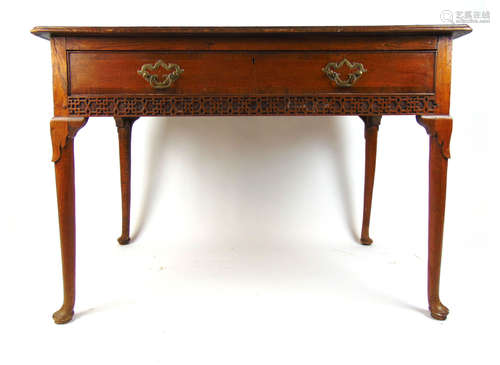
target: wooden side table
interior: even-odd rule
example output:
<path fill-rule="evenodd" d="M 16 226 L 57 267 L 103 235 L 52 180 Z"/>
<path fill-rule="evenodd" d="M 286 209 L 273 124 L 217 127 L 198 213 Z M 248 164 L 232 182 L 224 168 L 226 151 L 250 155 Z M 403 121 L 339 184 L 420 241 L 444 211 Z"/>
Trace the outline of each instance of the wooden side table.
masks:
<path fill-rule="evenodd" d="M 447 163 L 450 156 L 449 146 L 453 119 L 449 116 L 452 40 L 472 31 L 467 25 L 431 25 L 423 26 L 286 27 L 35 27 L 31 33 L 51 41 L 52 57 L 54 116 L 50 123 L 56 179 L 62 259 L 64 294 L 63 306 L 53 315 L 55 323 L 66 323 L 72 319 L 75 300 L 75 234 L 74 137 L 91 116 L 114 116 L 118 128 L 122 195 L 122 234 L 118 240 L 121 245 L 129 242 L 131 143 L 132 124 L 141 116 L 310 115 L 359 115 L 365 124 L 366 148 L 364 206 L 361 244 L 372 244 L 369 234 L 369 226 L 375 166 L 378 128 L 383 114 L 413 114 L 429 134 L 430 146 L 429 179 L 428 277 L 428 296 L 430 313 L 434 319 L 445 320 L 449 312 L 439 299 L 439 285 L 446 187 Z"/>

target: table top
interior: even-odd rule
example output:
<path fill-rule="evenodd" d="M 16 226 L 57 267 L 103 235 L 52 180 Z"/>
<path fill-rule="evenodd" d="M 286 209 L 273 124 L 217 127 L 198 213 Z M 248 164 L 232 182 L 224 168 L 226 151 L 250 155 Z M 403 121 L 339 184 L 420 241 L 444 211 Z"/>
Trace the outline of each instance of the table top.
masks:
<path fill-rule="evenodd" d="M 195 36 L 226 35 L 291 35 L 310 34 L 355 35 L 379 36 L 384 35 L 429 35 L 434 34 L 438 35 L 449 34 L 454 39 L 473 31 L 468 25 L 464 24 L 438 25 L 399 25 L 377 26 L 310 26 L 288 27 L 84 27 L 62 26 L 38 26 L 32 29 L 30 33 L 49 40 L 51 36 L 110 36 L 114 37 L 127 36 L 168 36 L 191 35 Z"/>

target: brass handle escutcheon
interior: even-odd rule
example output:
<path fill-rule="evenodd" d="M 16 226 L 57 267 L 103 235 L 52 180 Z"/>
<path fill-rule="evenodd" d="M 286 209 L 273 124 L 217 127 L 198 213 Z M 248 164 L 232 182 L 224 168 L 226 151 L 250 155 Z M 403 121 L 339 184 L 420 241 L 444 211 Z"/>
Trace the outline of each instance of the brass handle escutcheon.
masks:
<path fill-rule="evenodd" d="M 367 70 L 362 63 L 355 62 L 351 63 L 350 61 L 345 58 L 339 62 L 331 62 L 321 69 L 326 75 L 340 87 L 350 87 L 361 77 L 363 73 L 367 72 Z M 349 73 L 347 79 L 343 80 L 337 70 L 345 65 L 347 65 L 352 72 Z"/>
<path fill-rule="evenodd" d="M 166 63 L 162 60 L 158 60 L 155 64 L 145 64 L 136 72 L 140 75 L 147 81 L 148 81 L 153 88 L 158 89 L 170 88 L 173 84 L 181 75 L 184 71 L 179 65 L 172 63 Z M 159 69 L 161 67 L 167 71 L 173 70 L 173 72 L 163 75 L 161 82 L 159 79 L 159 75 L 150 73 Z"/>

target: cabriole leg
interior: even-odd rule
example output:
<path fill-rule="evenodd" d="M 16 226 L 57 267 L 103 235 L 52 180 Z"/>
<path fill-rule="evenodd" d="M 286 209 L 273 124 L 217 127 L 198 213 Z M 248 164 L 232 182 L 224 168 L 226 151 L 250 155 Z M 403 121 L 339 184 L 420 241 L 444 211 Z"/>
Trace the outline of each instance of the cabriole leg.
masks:
<path fill-rule="evenodd" d="M 365 174 L 364 197 L 363 219 L 361 237 L 360 242 L 365 245 L 370 245 L 373 241 L 369 236 L 369 228 L 371 212 L 373 188 L 376 162 L 377 140 L 378 129 L 381 121 L 382 116 L 359 116 L 365 122 Z"/>
<path fill-rule="evenodd" d="M 130 206 L 131 184 L 131 136 L 133 123 L 139 118 L 125 118 L 115 117 L 119 140 L 120 173 L 121 183 L 122 209 L 122 233 L 118 240 L 121 245 L 129 244 L 130 240 L 129 232 L 130 230 Z"/>
<path fill-rule="evenodd" d="M 452 128 L 452 118 L 448 116 L 417 116 L 417 120 L 426 130 L 429 135 L 430 142 L 429 159 L 429 210 L 428 233 L 428 295 L 429 307 L 432 317 L 439 320 L 445 320 L 449 312 L 448 308 L 441 303 L 439 295 L 440 274 L 444 219 L 446 194 L 447 174 L 447 166 L 450 155 L 449 146 Z"/>
<path fill-rule="evenodd" d="M 67 323 L 72 319 L 74 312 L 73 310 L 75 302 L 75 195 L 74 172 L 74 156 L 73 139 L 79 129 L 84 126 L 88 118 L 80 118 L 62 117 L 58 118 L 53 118 L 50 125 L 53 150 L 53 159 L 55 171 L 58 208 L 60 235 L 64 296 L 63 306 L 52 315 L 55 323 L 60 324 Z"/>

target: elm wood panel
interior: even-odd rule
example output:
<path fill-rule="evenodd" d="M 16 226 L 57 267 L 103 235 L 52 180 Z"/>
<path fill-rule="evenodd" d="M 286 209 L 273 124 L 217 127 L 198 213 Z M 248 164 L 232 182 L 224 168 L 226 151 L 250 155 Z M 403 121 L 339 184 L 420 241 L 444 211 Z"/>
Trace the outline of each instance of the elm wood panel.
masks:
<path fill-rule="evenodd" d="M 448 115 L 450 110 L 450 95 L 451 83 L 452 41 L 451 37 L 447 36 L 443 36 L 439 38 L 437 55 L 436 60 L 436 102 L 438 106 L 435 114 Z"/>
<path fill-rule="evenodd" d="M 268 53 L 262 53 L 255 57 L 255 65 L 257 69 L 257 77 L 256 94 L 262 94 L 272 92 L 284 94 L 313 94 L 317 93 L 356 94 L 405 93 L 434 93 L 434 78 L 435 52 L 407 52 L 345 52 L 323 53 L 300 53 L 294 54 L 280 53 L 276 54 Z M 322 69 L 328 62 L 340 62 L 345 58 L 352 62 L 358 62 L 363 64 L 367 70 L 351 87 L 341 87 L 337 85 L 326 76 Z M 350 70 L 345 64 L 339 71 L 343 79 L 347 79 Z"/>
<path fill-rule="evenodd" d="M 325 53 L 313 52 L 170 52 L 101 52 L 70 52 L 70 95 L 124 94 L 199 95 L 227 95 L 264 94 L 268 95 L 327 94 L 346 94 L 361 93 L 365 94 L 396 93 L 434 93 L 434 81 L 435 53 L 431 51 L 425 52 L 332 52 Z M 154 64 L 158 59 L 179 65 L 185 70 L 180 78 L 169 89 L 154 89 L 137 72 L 143 64 L 149 63 Z M 322 69 L 328 62 L 338 62 L 347 57 L 352 62 L 360 62 L 368 69 L 352 87 L 347 88 L 338 86 L 325 75 Z M 346 65 L 341 71 L 346 79 L 349 70 Z"/>
<path fill-rule="evenodd" d="M 54 116 L 68 116 L 68 100 L 67 96 L 68 84 L 68 74 L 66 52 L 66 41 L 65 37 L 52 37 L 50 41 L 51 43 L 52 76 L 53 92 L 53 98 Z"/>
<path fill-rule="evenodd" d="M 170 50 L 195 51 L 202 50 L 206 51 L 251 50 L 302 50 L 306 51 L 315 50 L 405 50 L 437 50 L 437 36 L 433 35 L 411 36 L 402 36 L 398 37 L 392 36 L 368 37 L 333 35 L 299 35 L 251 36 L 230 36 L 224 35 L 177 37 L 135 37 L 131 38 L 103 37 L 67 37 L 67 50 L 131 50 L 154 51 Z"/>
<path fill-rule="evenodd" d="M 133 93 L 182 94 L 242 94 L 250 92 L 254 83 L 254 68 L 252 68 L 252 55 L 237 53 L 174 53 L 104 52 L 72 52 L 69 57 L 70 63 L 70 94 L 120 94 Z M 154 64 L 159 58 L 165 62 L 178 64 L 184 71 L 169 89 L 154 89 L 137 71 L 145 64 Z M 172 72 L 159 68 L 157 73 L 161 74 Z"/>
<path fill-rule="evenodd" d="M 90 35 L 95 36 L 101 36 L 110 35 L 120 37 L 132 37 L 144 35 L 157 36 L 202 35 L 226 34 L 239 35 L 266 35 L 286 34 L 290 35 L 301 34 L 312 34 L 316 35 L 327 34 L 381 36 L 389 34 L 401 36 L 403 35 L 446 34 L 456 38 L 471 32 L 471 28 L 465 24 L 439 24 L 437 25 L 405 25 L 371 26 L 300 26 L 246 27 L 142 27 L 88 27 L 58 26 L 54 27 L 40 26 L 32 29 L 30 33 L 44 38 L 48 38 L 53 35 L 78 36 Z"/>

